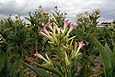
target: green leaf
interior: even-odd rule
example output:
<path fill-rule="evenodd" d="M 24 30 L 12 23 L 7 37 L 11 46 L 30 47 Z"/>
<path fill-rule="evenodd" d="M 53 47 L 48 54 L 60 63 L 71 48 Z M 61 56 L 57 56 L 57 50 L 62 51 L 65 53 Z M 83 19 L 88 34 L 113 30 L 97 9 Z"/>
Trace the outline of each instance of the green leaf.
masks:
<path fill-rule="evenodd" d="M 53 63 L 58 72 L 60 72 L 63 76 L 64 73 L 60 64 L 58 63 Z"/>
<path fill-rule="evenodd" d="M 12 64 L 11 63 L 11 68 L 10 75 L 11 77 L 15 77 L 17 73 L 17 71 L 16 71 L 21 63 L 21 59 L 18 58 L 14 60 L 16 61 Z"/>
<path fill-rule="evenodd" d="M 44 69 L 38 68 L 34 66 L 27 64 L 26 65 L 32 69 L 38 76 L 43 77 L 50 77 L 50 73 L 49 75 Z"/>
<path fill-rule="evenodd" d="M 113 70 L 112 73 L 114 77 L 115 75 L 115 44 L 113 44 L 113 51 L 111 59 L 112 61 Z"/>
<path fill-rule="evenodd" d="M 78 29 L 77 31 L 76 29 L 76 36 L 80 39 L 86 39 L 87 37 L 85 33 L 86 32 L 81 31 L 83 30 Z"/>
<path fill-rule="evenodd" d="M 6 60 L 5 55 L 0 55 L 0 71 L 3 69 L 5 60 L 5 58 Z"/>
<path fill-rule="evenodd" d="M 25 73 L 29 71 L 28 70 L 27 68 L 25 68 L 21 69 L 18 73 L 18 76 L 16 77 L 26 77 Z"/>
<path fill-rule="evenodd" d="M 112 66 L 110 57 L 109 53 L 103 45 L 99 42 L 95 36 L 91 35 L 90 34 L 90 38 L 89 41 L 95 45 L 97 47 L 100 54 L 103 65 L 105 77 L 113 77 L 111 76 L 112 74 Z"/>
<path fill-rule="evenodd" d="M 105 48 L 108 52 L 109 55 L 112 56 L 112 52 L 107 43 L 105 43 Z"/>

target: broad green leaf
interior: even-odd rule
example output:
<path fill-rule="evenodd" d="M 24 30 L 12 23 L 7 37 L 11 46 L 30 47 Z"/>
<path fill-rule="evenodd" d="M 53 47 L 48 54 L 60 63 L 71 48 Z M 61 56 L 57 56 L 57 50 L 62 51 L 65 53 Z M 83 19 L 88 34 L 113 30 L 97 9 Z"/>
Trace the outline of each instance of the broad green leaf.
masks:
<path fill-rule="evenodd" d="M 28 70 L 27 68 L 25 68 L 21 69 L 18 73 L 18 76 L 16 77 L 26 77 L 25 73 L 29 71 Z"/>
<path fill-rule="evenodd" d="M 112 52 L 107 43 L 105 43 L 105 48 L 108 52 L 109 55 L 112 56 Z"/>
<path fill-rule="evenodd" d="M 31 68 L 34 72 L 36 72 L 37 75 L 41 77 L 50 77 L 50 73 L 49 75 L 44 69 L 40 68 L 38 68 L 34 66 L 27 64 L 26 65 Z"/>
<path fill-rule="evenodd" d="M 89 41 L 95 45 L 98 49 L 99 52 L 101 56 L 101 58 L 103 65 L 105 77 L 112 77 L 112 66 L 110 57 L 109 53 L 106 49 L 97 39 L 97 38 L 92 35 L 91 34 L 90 39 Z"/>
<path fill-rule="evenodd" d="M 5 58 L 6 60 L 5 55 L 1 54 L 3 55 L 0 55 L 0 71 L 3 69 L 5 60 Z"/>

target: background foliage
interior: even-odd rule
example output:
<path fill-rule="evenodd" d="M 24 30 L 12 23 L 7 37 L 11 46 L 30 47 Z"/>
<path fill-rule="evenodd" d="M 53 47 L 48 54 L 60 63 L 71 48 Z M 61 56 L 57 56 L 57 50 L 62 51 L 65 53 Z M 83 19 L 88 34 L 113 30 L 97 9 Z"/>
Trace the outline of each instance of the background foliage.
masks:
<path fill-rule="evenodd" d="M 49 70 L 45 68 L 39 66 L 40 63 L 41 65 L 44 61 L 37 58 L 33 55 L 36 52 L 38 52 L 44 56 L 44 52 L 51 56 L 55 53 L 51 53 L 52 49 L 48 43 L 48 39 L 38 34 L 38 32 L 48 21 L 52 22 L 56 22 L 56 23 L 59 27 L 64 25 L 64 22 L 66 18 L 66 13 L 63 13 L 55 7 L 54 13 L 50 14 L 46 12 L 40 7 L 41 8 L 37 9 L 34 13 L 29 13 L 29 15 L 27 19 L 29 23 L 27 23 L 21 20 L 19 16 L 16 17 L 15 20 L 11 19 L 10 17 L 6 19 L 0 20 L 0 77 L 35 77 L 33 76 L 40 77 L 51 77 L 55 76 L 56 77 L 60 77 L 55 75 L 55 71 Z M 76 36 L 76 41 L 80 41 L 81 40 L 85 41 L 85 46 L 80 52 L 82 53 L 82 57 L 74 63 L 74 67 L 73 71 L 75 75 L 72 77 L 115 77 L 115 28 L 115 24 L 111 24 L 111 26 L 105 27 L 107 26 L 99 27 L 97 26 L 99 22 L 98 19 L 100 16 L 100 11 L 98 10 L 94 10 L 91 12 L 87 12 L 79 14 L 76 18 L 77 30 L 74 30 L 71 34 L 71 36 Z M 58 68 L 62 68 L 61 67 L 57 65 Z M 51 71 L 49 72 L 46 71 Z"/>

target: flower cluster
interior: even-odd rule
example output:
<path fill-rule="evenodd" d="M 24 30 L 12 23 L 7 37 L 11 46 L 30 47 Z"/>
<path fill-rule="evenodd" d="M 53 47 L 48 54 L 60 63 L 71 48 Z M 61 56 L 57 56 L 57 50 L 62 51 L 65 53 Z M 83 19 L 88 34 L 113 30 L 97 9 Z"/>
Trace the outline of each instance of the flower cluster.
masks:
<path fill-rule="evenodd" d="M 62 38 L 61 37 L 67 38 L 68 37 L 69 37 L 70 32 L 74 29 L 76 29 L 77 25 L 73 24 L 70 24 L 72 23 L 68 20 L 64 21 L 64 26 L 62 27 L 58 27 L 56 23 L 54 21 L 53 23 L 47 22 L 45 26 L 39 31 L 40 34 L 46 37 L 50 40 L 50 43 L 54 44 L 52 43 L 57 43 L 61 40 L 58 40 Z"/>
<path fill-rule="evenodd" d="M 65 20 L 67 21 L 64 21 L 64 25 L 62 27 L 58 27 L 56 23 L 54 21 L 53 23 L 47 22 L 45 26 L 39 31 L 40 34 L 48 38 L 49 39 L 49 43 L 55 46 L 55 47 L 59 47 L 57 46 L 62 47 L 60 49 L 68 50 L 68 48 L 76 48 L 70 51 L 72 51 L 72 58 L 76 58 L 74 57 L 78 56 L 79 52 L 80 49 L 85 45 L 83 41 L 82 41 L 78 43 L 80 45 L 75 45 L 74 47 L 73 42 L 73 41 L 76 36 L 74 36 L 70 37 L 70 34 L 72 30 L 76 29 L 77 25 L 76 24 L 72 24 L 69 20 Z M 66 55 L 66 52 L 65 53 Z"/>
<path fill-rule="evenodd" d="M 77 56 L 79 56 L 82 54 L 78 51 L 85 45 L 83 41 L 82 41 L 78 43 L 76 42 L 75 41 L 75 37 L 77 36 L 70 36 L 70 34 L 72 31 L 72 30 L 76 29 L 77 25 L 76 24 L 72 24 L 69 20 L 65 20 L 67 21 L 64 21 L 64 25 L 60 27 L 59 27 L 56 22 L 51 22 L 53 23 L 47 22 L 45 26 L 39 31 L 39 35 L 40 33 L 41 35 L 46 37 L 50 40 L 47 42 L 49 42 L 51 46 L 51 47 L 55 50 L 51 51 L 55 53 L 55 57 L 54 58 L 48 57 L 48 56 L 45 52 L 45 57 L 40 54 L 36 52 L 37 53 L 33 55 L 37 57 L 38 57 L 46 62 L 42 64 L 42 67 L 48 68 L 51 67 L 49 68 L 56 70 L 54 69 L 58 70 L 56 66 L 57 66 L 57 64 L 61 67 L 60 69 L 64 72 L 66 73 L 66 71 L 70 71 L 73 64 L 76 60 L 76 59 L 80 58 Z M 75 46 L 74 44 L 73 46 L 74 43 L 75 42 Z M 52 55 L 54 55 L 53 53 Z"/>

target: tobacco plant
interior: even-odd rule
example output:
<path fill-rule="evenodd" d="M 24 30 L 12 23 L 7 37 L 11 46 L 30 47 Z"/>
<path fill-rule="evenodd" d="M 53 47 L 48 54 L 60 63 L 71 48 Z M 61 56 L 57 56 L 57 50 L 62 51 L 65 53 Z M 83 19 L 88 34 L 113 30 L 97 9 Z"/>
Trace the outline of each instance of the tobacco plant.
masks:
<path fill-rule="evenodd" d="M 37 52 L 34 55 L 38 57 L 43 60 L 43 63 L 42 64 L 36 63 L 35 64 L 39 67 L 35 67 L 31 65 L 25 64 L 27 65 L 31 68 L 38 74 L 42 77 L 46 77 L 45 76 L 39 73 L 38 73 L 37 69 L 39 68 L 43 68 L 38 70 L 46 69 L 45 70 L 47 71 L 44 73 L 48 73 L 48 77 L 49 76 L 51 75 L 49 75 L 51 72 L 53 76 L 58 77 L 73 77 L 77 75 L 77 68 L 76 66 L 77 60 L 78 62 L 82 54 L 81 53 L 79 50 L 85 45 L 83 41 L 77 42 L 75 40 L 75 36 L 71 36 L 70 34 L 73 29 L 76 29 L 77 25 L 73 24 L 70 23 L 69 20 L 65 20 L 67 21 L 64 21 L 64 25 L 60 27 L 59 28 L 55 22 L 51 23 L 50 24 L 50 20 L 39 32 L 39 34 L 49 39 L 48 44 L 49 42 L 49 44 L 52 49 L 51 54 L 52 52 L 52 55 L 48 55 L 46 52 L 44 56 Z"/>
<path fill-rule="evenodd" d="M 77 20 L 79 21 L 77 22 L 79 25 L 79 27 L 77 31 L 76 32 L 76 36 L 80 39 L 86 40 L 87 41 L 86 54 L 87 57 L 86 57 L 92 65 L 88 65 L 91 66 L 88 68 L 92 68 L 90 67 L 94 66 L 93 69 L 97 69 L 95 68 L 99 67 L 99 70 L 97 72 L 99 73 L 94 73 L 96 72 L 95 70 L 92 75 L 91 73 L 91 76 L 98 76 L 103 77 L 101 76 L 108 77 L 114 77 L 114 75 L 113 71 L 115 70 L 114 65 L 114 55 L 113 57 L 115 49 L 114 46 L 115 46 L 114 44 L 114 40 L 115 40 L 113 35 L 114 33 L 114 26 L 111 25 L 110 27 L 106 27 L 104 26 L 101 28 L 97 26 L 98 24 L 98 19 L 100 16 L 99 10 L 95 10 L 91 13 L 86 13 L 78 15 Z M 93 59 L 93 56 L 96 56 L 97 59 L 97 57 L 101 58 L 97 61 L 101 60 L 101 62 L 96 64 L 95 66 L 95 62 L 93 62 L 92 63 L 91 58 L 94 60 L 96 59 Z"/>

